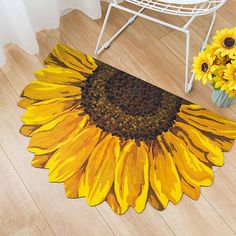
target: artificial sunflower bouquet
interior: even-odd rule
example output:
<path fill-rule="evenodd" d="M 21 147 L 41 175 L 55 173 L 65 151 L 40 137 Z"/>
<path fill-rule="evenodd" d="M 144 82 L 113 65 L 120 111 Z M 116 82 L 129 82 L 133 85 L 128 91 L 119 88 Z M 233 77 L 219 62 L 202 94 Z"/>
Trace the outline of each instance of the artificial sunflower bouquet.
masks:
<path fill-rule="evenodd" d="M 216 32 L 216 34 L 213 38 L 212 44 L 208 44 L 206 48 L 195 57 L 194 56 L 194 60 L 192 72 L 196 73 L 195 80 L 201 81 L 205 86 L 208 81 L 212 85 L 213 89 L 212 99 L 214 103 L 218 106 L 226 107 L 230 105 L 234 96 L 236 95 L 236 27 L 230 29 L 226 28 L 222 30 Z"/>

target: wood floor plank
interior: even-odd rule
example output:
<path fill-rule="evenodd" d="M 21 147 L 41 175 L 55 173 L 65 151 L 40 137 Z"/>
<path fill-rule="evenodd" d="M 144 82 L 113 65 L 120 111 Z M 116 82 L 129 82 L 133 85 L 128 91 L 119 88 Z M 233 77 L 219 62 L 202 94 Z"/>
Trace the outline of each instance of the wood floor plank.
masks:
<path fill-rule="evenodd" d="M 196 18 L 190 27 L 190 29 L 191 29 L 198 33 L 203 39 L 205 38 L 208 31 L 209 26 L 212 18 L 212 15 L 207 15 L 205 16 L 201 16 Z M 218 30 L 222 29 L 226 27 L 229 28 L 233 27 L 233 22 L 227 20 L 220 14 L 220 10 L 219 12 L 217 12 L 216 20 L 215 22 L 211 33 L 209 42 L 211 42 L 212 36 L 214 36 L 217 30 Z M 229 1 L 231 0 L 227 0 Z"/>
<path fill-rule="evenodd" d="M 154 34 L 157 39 L 160 39 L 165 36 L 174 31 L 174 29 L 159 25 L 154 22 L 142 18 L 138 18 L 138 22 L 139 21 Z M 179 26 L 184 26 L 185 22 L 185 20 L 179 17 L 176 17 L 172 15 L 162 14 L 164 13 L 158 13 L 151 10 L 145 10 L 144 13 L 148 15 L 162 21 Z"/>
<path fill-rule="evenodd" d="M 142 22 L 144 26 L 145 26 L 154 34 L 157 39 L 159 39 L 170 33 L 174 31 L 175 30 L 161 25 L 159 25 L 149 20 L 142 18 L 137 18 L 138 21 Z M 179 17 L 178 18 L 172 15 L 162 14 L 164 13 L 155 12 L 151 10 L 146 9 L 142 12 L 145 14 L 149 16 L 153 17 L 162 21 L 165 21 L 171 24 L 179 25 L 180 26 L 184 25 L 185 21 L 185 20 Z M 127 2 L 126 2 L 122 4 L 122 5 L 134 10 L 138 11 L 141 8 L 135 5 Z M 107 8 L 107 4 L 106 3 L 102 3 L 102 8 L 103 16 L 105 16 Z M 123 22 L 121 22 L 120 27 L 127 22 L 125 21 L 127 20 L 134 15 L 128 14 L 126 14 L 126 20 L 125 18 Z M 111 14 L 113 14 L 113 10 L 112 9 Z"/>
<path fill-rule="evenodd" d="M 229 153 L 225 154 L 228 155 L 226 157 L 229 162 L 234 166 L 235 169 L 236 167 L 236 141 L 232 149 Z"/>
<path fill-rule="evenodd" d="M 7 62 L 2 68 L 2 70 L 4 74 L 9 81 L 12 86 L 16 91 L 18 95 L 20 95 L 22 90 L 28 83 L 34 79 L 34 72 L 42 67 L 37 58 L 28 54 L 21 49 L 12 44 L 5 48 L 7 58 Z"/>
<path fill-rule="evenodd" d="M 44 217 L 35 203 L 32 199 L 29 193 L 16 172 L 0 145 L 0 207 L 0 235 L 4 236 L 11 235 L 54 235 L 54 234 Z M 0 92 L 0 108 L 5 104 L 4 100 L 7 98 Z M 5 77 L 0 71 L 0 78 L 1 88 L 4 84 Z M 11 139 L 7 141 L 11 144 Z M 3 130 L 1 130 L 2 135 L 3 134 Z M 3 116 L 2 112 L 0 116 Z"/>
<path fill-rule="evenodd" d="M 101 205 L 97 206 L 100 212 L 103 216 L 106 221 L 110 226 L 116 235 L 124 236 L 137 235 L 135 236 L 151 235 L 156 234 L 154 235 L 161 236 L 174 235 L 174 233 L 171 229 L 166 223 L 157 211 L 151 207 L 148 203 L 145 209 L 141 214 L 137 214 L 133 209 L 129 209 L 128 212 L 121 216 L 115 214 L 105 202 Z"/>
<path fill-rule="evenodd" d="M 231 22 L 235 27 L 236 21 L 235 17 L 236 18 L 234 9 L 236 9 L 236 4 L 235 0 L 227 0 L 227 1 L 224 7 L 223 7 L 218 11 L 221 15 L 222 16 L 229 22 Z"/>
<path fill-rule="evenodd" d="M 165 211 L 161 212 L 161 215 L 171 228 L 177 235 L 194 235 L 212 235 L 219 236 L 223 235 L 226 236 L 230 235 L 234 235 L 234 233 L 229 226 L 215 210 L 213 207 L 211 207 L 207 200 L 203 197 L 202 195 L 198 201 L 194 201 L 184 195 L 179 204 L 176 206 L 169 204 L 168 208 Z"/>
<path fill-rule="evenodd" d="M 68 39 L 62 34 L 60 30 L 56 29 L 53 29 L 49 30 L 44 30 L 40 32 L 37 34 L 37 38 L 39 45 L 39 52 L 37 55 L 38 59 L 43 63 L 44 59 L 48 56 L 50 52 L 56 45 L 56 44 L 60 42 L 69 45 L 70 43 Z"/>
<path fill-rule="evenodd" d="M 184 63 L 185 63 L 185 51 L 186 43 L 185 45 L 186 39 L 185 34 L 181 32 L 177 31 L 174 31 L 161 39 L 160 41 L 168 48 Z M 191 35 L 190 52 L 190 61 L 189 68 L 191 71 L 193 61 L 193 57 L 197 55 L 200 49 L 201 45 L 203 41 L 202 37 L 192 30 L 191 32 L 190 30 Z"/>
<path fill-rule="evenodd" d="M 217 170 L 217 174 L 215 176 L 215 180 L 213 184 L 210 188 L 205 188 L 202 192 L 204 196 L 208 201 L 217 211 L 228 224 L 231 227 L 235 234 L 236 234 L 236 203 L 235 199 L 236 193 L 236 170 L 230 162 L 229 162 L 225 164 L 225 166 Z"/>
<path fill-rule="evenodd" d="M 19 174 L 22 180 L 45 217 L 51 226 L 54 232 L 58 235 L 113 235 L 113 233 L 99 213 L 96 208 L 91 208 L 82 200 L 70 200 L 65 197 L 64 189 L 62 184 L 52 184 L 48 182 L 47 170 L 33 168 L 30 164 L 32 158 L 31 154 L 26 151 L 29 139 L 25 138 L 18 132 L 21 125 L 20 117 L 23 111 L 22 109 L 18 108 L 16 104 L 19 98 L 8 82 L 3 80 L 0 87 L 0 95 L 4 98 L 1 102 L 0 111 L 0 128 L 2 135 L 0 135 L 0 142 L 12 163 Z M 11 67 L 12 71 L 9 75 L 16 77 L 13 73 L 15 69 L 19 72 L 19 65 L 17 62 L 19 59 L 24 58 L 25 62 L 21 68 L 21 77 L 25 74 L 27 77 L 27 67 L 33 68 L 34 64 L 30 65 L 33 58 L 27 59 L 25 55 L 20 55 L 12 65 Z M 19 81 L 17 84 L 16 90 L 22 86 Z M 39 68 L 41 64 L 38 60 Z M 8 54 L 12 52 L 9 50 Z M 14 78 L 8 78 L 11 80 Z"/>
<path fill-rule="evenodd" d="M 0 220 L 0 236 L 15 235 L 55 235 L 39 210 L 36 204 L 34 203 L 24 185 L 21 181 L 2 149 L 0 147 L 0 169 L 1 173 L 0 178 Z"/>

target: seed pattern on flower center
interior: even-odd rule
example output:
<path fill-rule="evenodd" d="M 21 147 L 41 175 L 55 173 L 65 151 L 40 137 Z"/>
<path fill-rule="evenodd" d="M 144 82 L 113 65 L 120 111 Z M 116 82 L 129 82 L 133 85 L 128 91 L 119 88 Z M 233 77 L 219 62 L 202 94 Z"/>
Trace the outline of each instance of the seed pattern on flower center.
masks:
<path fill-rule="evenodd" d="M 207 63 L 203 63 L 201 67 L 201 68 L 203 72 L 207 72 L 209 68 Z"/>
<path fill-rule="evenodd" d="M 94 123 L 103 130 L 111 133 L 124 139 L 149 140 L 154 140 L 158 135 L 172 127 L 183 100 L 154 86 L 116 69 L 101 63 L 97 70 L 83 83 L 82 90 L 82 105 Z"/>
<path fill-rule="evenodd" d="M 234 47 L 236 43 L 235 39 L 231 37 L 228 37 L 224 39 L 223 42 L 223 46 L 224 46 L 229 49 Z"/>

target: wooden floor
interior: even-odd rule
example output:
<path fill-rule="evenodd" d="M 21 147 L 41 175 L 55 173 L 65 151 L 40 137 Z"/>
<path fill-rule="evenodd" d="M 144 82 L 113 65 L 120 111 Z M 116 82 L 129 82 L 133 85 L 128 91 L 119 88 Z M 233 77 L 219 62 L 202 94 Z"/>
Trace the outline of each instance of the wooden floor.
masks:
<path fill-rule="evenodd" d="M 92 55 L 101 26 L 102 20 L 94 21 L 78 11 L 75 10 L 62 17 L 60 29 L 54 30 L 46 30 L 38 33 L 40 51 L 38 55 L 32 56 L 13 45 L 6 47 L 7 63 L 0 72 L 0 235 L 86 235 L 136 235 L 236 235 L 236 145 L 232 151 L 226 154 L 225 166 L 215 171 L 215 181 L 211 187 L 202 189 L 202 195 L 196 202 L 185 196 L 177 206 L 169 205 L 165 211 L 159 213 L 148 205 L 142 214 L 138 214 L 131 210 L 123 216 L 116 216 L 105 203 L 97 207 L 91 208 L 87 206 L 84 199 L 70 200 L 65 197 L 63 185 L 59 184 L 50 184 L 47 179 L 47 170 L 33 168 L 30 164 L 32 155 L 25 150 L 29 140 L 20 135 L 18 131 L 21 125 L 20 117 L 23 111 L 16 106 L 20 93 L 24 86 L 34 79 L 33 72 L 43 67 L 42 60 L 59 41 Z M 183 94 L 184 66 L 184 35 L 143 20 L 138 20 L 124 32 L 110 48 L 99 59 L 169 91 L 236 120 L 236 102 L 228 109 L 218 109 L 212 105 L 210 99 L 211 87 L 204 87 L 196 82 L 193 91 L 188 95 Z M 236 0 L 228 0 L 226 6 L 219 11 L 214 31 L 223 27 L 232 27 L 236 22 Z M 192 36 L 191 57 L 198 51 L 209 22 L 210 17 L 201 17 L 194 22 L 191 30 Z M 107 29 L 106 36 L 111 35 L 113 31 L 123 24 L 129 16 L 114 9 Z M 183 25 L 186 19 L 159 15 L 159 17 Z M 107 6 L 103 4 L 104 12 Z"/>

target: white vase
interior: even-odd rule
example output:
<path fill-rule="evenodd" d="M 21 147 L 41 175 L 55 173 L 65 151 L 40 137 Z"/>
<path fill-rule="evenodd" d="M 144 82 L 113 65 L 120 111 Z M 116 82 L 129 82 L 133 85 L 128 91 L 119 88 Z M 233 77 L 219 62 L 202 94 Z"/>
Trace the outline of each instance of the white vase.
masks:
<path fill-rule="evenodd" d="M 230 106 L 230 105 L 232 102 L 233 98 L 229 98 L 228 94 L 224 93 L 226 92 L 221 90 L 222 89 L 217 89 L 213 88 L 213 92 L 211 98 L 214 104 L 218 107 L 226 107 Z"/>

